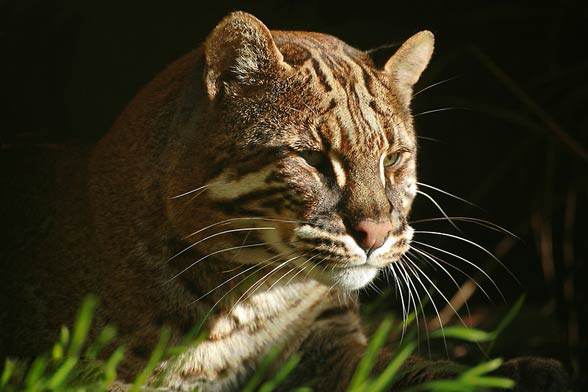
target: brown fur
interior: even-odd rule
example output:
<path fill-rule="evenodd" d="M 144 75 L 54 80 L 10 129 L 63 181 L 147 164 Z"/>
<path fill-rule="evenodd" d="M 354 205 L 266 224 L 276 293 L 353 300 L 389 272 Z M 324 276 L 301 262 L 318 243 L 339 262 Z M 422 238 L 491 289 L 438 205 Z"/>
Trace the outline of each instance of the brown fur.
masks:
<path fill-rule="evenodd" d="M 303 356 L 295 381 L 318 378 L 317 391 L 344 390 L 366 346 L 352 291 L 367 284 L 378 271 L 399 260 L 409 247 L 412 231 L 406 220 L 416 191 L 416 142 L 409 106 L 412 89 L 433 52 L 433 34 L 424 31 L 409 39 L 381 70 L 374 65 L 368 55 L 330 36 L 316 33 L 270 31 L 259 21 L 246 13 L 233 13 L 217 25 L 202 47 L 171 64 L 135 97 L 111 130 L 89 154 L 58 168 L 57 179 L 70 181 L 56 184 L 51 227 L 36 240 L 4 255 L 2 276 L 13 275 L 2 286 L 9 301 L 0 319 L 7 332 L 0 341 L 1 354 L 32 355 L 49 346 L 62 323 L 69 323 L 83 295 L 94 292 L 100 299 L 97 328 L 112 322 L 119 328 L 118 343 L 130 349 L 120 374 L 126 382 L 143 366 L 163 324 L 170 324 L 175 342 L 206 317 L 209 338 L 180 356 L 179 360 L 161 363 L 156 372 L 172 389 L 237 390 L 271 346 L 284 346 L 283 358 L 297 351 Z M 390 223 L 392 228 L 380 249 L 363 251 L 358 245 L 361 234 L 355 229 L 362 221 Z M 385 168 L 382 161 L 389 154 L 399 154 L 398 163 Z M 411 380 L 419 382 L 433 377 L 424 370 Z"/>

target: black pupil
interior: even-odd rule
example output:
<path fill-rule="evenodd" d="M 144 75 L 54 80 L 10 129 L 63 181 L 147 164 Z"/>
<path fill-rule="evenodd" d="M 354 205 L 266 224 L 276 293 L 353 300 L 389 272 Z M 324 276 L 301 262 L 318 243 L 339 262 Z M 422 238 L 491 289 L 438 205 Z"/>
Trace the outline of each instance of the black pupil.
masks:
<path fill-rule="evenodd" d="M 400 154 L 395 153 L 393 154 L 388 155 L 388 166 L 392 166 L 398 161 L 399 155 Z"/>

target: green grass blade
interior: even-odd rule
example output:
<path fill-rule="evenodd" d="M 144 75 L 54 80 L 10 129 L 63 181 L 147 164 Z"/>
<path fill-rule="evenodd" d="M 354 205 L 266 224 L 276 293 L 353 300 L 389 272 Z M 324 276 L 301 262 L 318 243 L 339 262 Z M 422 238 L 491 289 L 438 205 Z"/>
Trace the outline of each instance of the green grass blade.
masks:
<path fill-rule="evenodd" d="M 407 330 L 412 324 L 415 321 L 418 314 L 416 311 L 412 311 L 414 312 L 409 313 L 403 321 L 398 323 L 397 324 L 392 330 L 392 333 L 397 334 L 401 333 L 403 330 Z"/>
<path fill-rule="evenodd" d="M 104 365 L 103 370 L 104 368 L 104 375 L 103 388 L 106 389 L 111 383 L 115 381 L 117 374 L 117 368 L 120 363 L 124 357 L 124 347 L 118 347 L 111 355 Z"/>
<path fill-rule="evenodd" d="M 163 357 L 166 351 L 167 344 L 169 340 L 171 333 L 169 327 L 162 328 L 159 340 L 150 357 L 147 364 L 143 370 L 136 378 L 131 388 L 130 387 L 130 392 L 136 392 L 140 390 L 140 388 L 144 386 L 155 369 L 157 365 Z"/>
<path fill-rule="evenodd" d="M 63 347 L 60 343 L 56 343 L 53 347 L 51 354 L 52 358 L 54 362 L 59 362 L 63 359 L 64 351 Z"/>
<path fill-rule="evenodd" d="M 0 390 L 4 390 L 4 388 L 8 385 L 8 381 L 9 381 L 14 371 L 15 367 L 15 362 L 8 359 L 6 359 L 2 374 L 0 377 Z"/>
<path fill-rule="evenodd" d="M 501 321 L 495 330 L 495 332 L 497 335 L 503 331 L 512 321 L 518 314 L 524 303 L 526 299 L 526 294 L 522 294 L 517 300 L 507 314 Z"/>
<path fill-rule="evenodd" d="M 449 326 L 451 327 L 446 327 L 442 330 L 437 330 L 433 331 L 430 335 L 431 338 L 454 338 L 470 342 L 482 342 L 494 340 L 495 336 L 494 332 L 488 332 L 473 328 L 460 326 Z"/>
<path fill-rule="evenodd" d="M 480 390 L 475 386 L 469 385 L 459 380 L 435 380 L 403 390 L 403 392 L 418 392 L 423 391 L 446 392 L 477 392 Z"/>
<path fill-rule="evenodd" d="M 493 377 L 473 377 L 469 378 L 462 379 L 475 387 L 481 388 L 479 387 L 486 388 L 491 388 L 510 389 L 514 388 L 515 384 L 513 380 L 507 378 Z"/>
<path fill-rule="evenodd" d="M 398 371 L 417 346 L 414 342 L 410 342 L 400 349 L 395 355 L 393 360 L 388 364 L 384 370 L 378 377 L 368 388 L 363 389 L 363 391 L 378 392 L 388 390 L 393 381 Z"/>
<path fill-rule="evenodd" d="M 60 332 L 60 336 L 59 341 L 55 343 L 52 350 L 51 355 L 54 362 L 59 362 L 63 359 L 66 347 L 68 346 L 70 337 L 69 330 L 66 326 L 62 326 Z"/>
<path fill-rule="evenodd" d="M 62 347 L 66 347 L 69 343 L 70 335 L 69 329 L 65 326 L 62 326 L 60 331 L 60 335 L 59 342 L 60 343 Z"/>
<path fill-rule="evenodd" d="M 467 371 L 463 372 L 460 378 L 476 377 L 490 372 L 500 367 L 503 362 L 502 358 L 498 358 L 480 364 L 467 370 Z"/>
<path fill-rule="evenodd" d="M 172 346 L 167 349 L 167 355 L 178 355 L 182 353 L 190 347 L 195 347 L 207 338 L 209 334 L 208 330 L 203 330 L 198 333 L 198 328 L 194 327 L 188 333 L 177 346 Z"/>
<path fill-rule="evenodd" d="M 95 359 L 100 352 L 106 345 L 112 341 L 116 335 L 116 328 L 108 324 L 100 333 L 95 340 L 86 351 L 84 357 L 88 359 Z"/>
<path fill-rule="evenodd" d="M 348 391 L 353 392 L 360 391 L 362 386 L 368 378 L 376 360 L 380 349 L 386 342 L 388 335 L 392 326 L 392 317 L 388 317 L 383 320 L 372 338 L 368 347 L 367 348 L 365 353 L 359 363 L 348 388 Z"/>
<path fill-rule="evenodd" d="M 526 293 L 520 296 L 512 307 L 500 322 L 494 331 L 495 338 L 498 337 L 501 332 L 508 326 L 519 313 L 526 299 Z M 490 354 L 495 344 L 496 338 L 490 344 L 487 350 L 487 353 Z"/>
<path fill-rule="evenodd" d="M 29 369 L 25 378 L 25 386 L 27 391 L 33 391 L 41 389 L 38 385 L 42 382 L 41 380 L 45 371 L 47 367 L 47 361 L 45 357 L 41 356 L 35 359 Z"/>
<path fill-rule="evenodd" d="M 271 364 L 274 363 L 281 351 L 281 349 L 274 347 L 268 353 L 263 359 L 257 368 L 255 372 L 251 377 L 241 392 L 254 392 L 262 381 L 266 374 Z"/>
<path fill-rule="evenodd" d="M 273 379 L 263 384 L 259 390 L 259 392 L 271 392 L 284 381 L 289 374 L 293 371 L 298 364 L 301 359 L 299 355 L 293 355 L 282 365 L 278 371 Z"/>
<path fill-rule="evenodd" d="M 71 341 L 67 354 L 67 357 L 76 357 L 80 354 L 81 349 L 85 342 L 89 332 L 96 304 L 96 298 L 93 296 L 87 296 L 84 300 L 80 309 L 74 325 Z"/>
<path fill-rule="evenodd" d="M 46 384 L 46 388 L 51 389 L 49 390 L 54 390 L 58 389 L 64 385 L 67 379 L 74 367 L 78 362 L 76 358 L 70 358 L 72 357 L 66 359 L 60 367 L 53 374 Z"/>

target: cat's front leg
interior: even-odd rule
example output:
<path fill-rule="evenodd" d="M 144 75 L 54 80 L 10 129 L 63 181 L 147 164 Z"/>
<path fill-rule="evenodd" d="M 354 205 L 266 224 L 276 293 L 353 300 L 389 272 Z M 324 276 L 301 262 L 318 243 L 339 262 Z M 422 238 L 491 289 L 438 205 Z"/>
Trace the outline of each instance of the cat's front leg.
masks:
<path fill-rule="evenodd" d="M 298 351 L 301 357 L 300 362 L 285 384 L 280 387 L 278 391 L 287 391 L 300 386 L 310 386 L 315 392 L 337 392 L 346 390 L 361 358 L 367 347 L 367 340 L 362 330 L 356 307 L 335 306 L 322 312 L 315 320 L 308 335 L 301 345 Z"/>
<path fill-rule="evenodd" d="M 361 329 L 359 315 L 352 309 L 334 308 L 324 312 L 317 319 L 310 334 L 303 343 L 299 351 L 302 357 L 300 364 L 283 389 L 285 391 L 294 386 L 309 385 L 316 391 L 345 391 L 348 386 L 367 347 L 367 340 Z M 514 392 L 566 392 L 568 387 L 568 375 L 559 361 L 536 357 L 521 357 L 507 361 L 491 375 L 510 378 L 515 381 Z M 390 387 L 389 391 L 399 391 L 434 380 L 456 379 L 464 367 L 451 361 L 432 361 L 411 355 L 404 363 Z M 382 372 L 394 357 L 395 353 L 391 348 L 383 348 L 380 353 L 378 360 L 373 370 L 373 377 Z"/>
<path fill-rule="evenodd" d="M 555 360 L 537 357 L 519 357 L 507 361 L 498 369 L 489 375 L 509 378 L 515 382 L 513 392 L 564 392 L 568 390 L 569 381 L 568 376 L 561 363 Z M 432 381 L 442 379 L 452 379 L 458 377 L 463 367 L 450 361 L 430 361 L 411 355 L 400 370 L 397 378 L 391 389 L 395 391 L 401 391 L 406 388 Z M 393 354 L 384 353 L 380 359 L 379 369 L 383 369 L 386 363 L 392 359 Z"/>
<path fill-rule="evenodd" d="M 367 348 L 368 342 L 362 330 L 359 316 L 356 308 L 334 307 L 320 314 L 313 324 L 311 332 L 302 344 L 299 350 L 301 361 L 287 383 L 279 390 L 286 391 L 298 386 L 309 386 L 316 392 L 331 392 L 346 391 Z M 431 380 L 453 378 L 457 375 L 457 365 L 448 361 L 428 361 L 411 355 L 407 360 L 399 372 L 390 390 L 399 391 L 406 387 L 418 385 Z M 382 372 L 394 357 L 395 353 L 391 348 L 383 348 L 380 353 L 372 372 L 373 377 Z"/>
<path fill-rule="evenodd" d="M 569 377 L 562 364 L 558 361 L 552 359 L 537 357 L 519 357 L 506 361 L 493 375 L 506 377 L 515 381 L 515 392 L 532 392 L 536 391 L 547 392 L 560 392 L 567 391 L 569 386 Z"/>

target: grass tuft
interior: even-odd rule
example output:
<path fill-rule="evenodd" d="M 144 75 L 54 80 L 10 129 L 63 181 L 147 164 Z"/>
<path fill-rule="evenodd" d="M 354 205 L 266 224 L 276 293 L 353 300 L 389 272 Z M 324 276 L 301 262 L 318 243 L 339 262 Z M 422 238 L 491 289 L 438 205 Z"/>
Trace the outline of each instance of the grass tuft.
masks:
<path fill-rule="evenodd" d="M 124 358 L 125 347 L 117 347 L 107 358 L 99 360 L 100 354 L 116 335 L 115 327 L 107 326 L 101 330 L 92 342 L 87 342 L 96 305 L 95 297 L 88 297 L 82 303 L 71 333 L 68 328 L 62 327 L 59 339 L 49 354 L 36 357 L 28 366 L 6 358 L 0 377 L 0 391 L 60 391 L 64 390 L 87 391 L 105 391 L 117 379 L 117 369 Z M 387 316 L 380 323 L 355 371 L 347 392 L 380 392 L 388 390 L 403 373 L 402 366 L 418 346 L 416 331 L 412 330 L 402 336 L 402 341 L 394 344 L 397 348 L 395 355 L 379 374 L 373 374 L 381 349 L 390 344 L 391 337 L 398 333 L 393 316 Z M 514 384 L 512 380 L 488 375 L 503 363 L 500 358 L 482 362 L 472 367 L 458 367 L 458 376 L 450 380 L 435 380 L 406 390 L 408 391 L 482 391 L 491 388 L 505 389 L 512 388 Z M 301 358 L 296 354 L 292 355 L 279 367 L 274 366 L 283 354 L 281 348 L 274 346 L 262 360 L 241 392 L 271 392 L 283 384 L 296 368 Z M 138 374 L 129 390 L 134 391 L 142 390 L 149 383 L 158 364 L 164 359 L 172 359 L 204 339 L 206 335 L 191 333 L 177 346 L 169 346 L 171 334 L 170 328 L 164 327 L 161 331 L 160 337 L 144 369 Z M 464 342 L 491 343 L 512 320 L 521 308 L 525 297 L 521 297 L 494 331 L 488 332 L 472 328 L 451 326 L 444 329 L 444 334 L 439 330 L 432 331 L 430 339 L 451 338 Z M 312 391 L 311 387 L 301 387 L 294 390 L 298 392 Z"/>

